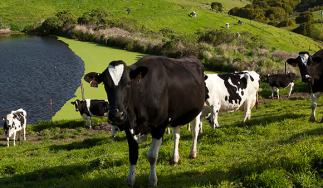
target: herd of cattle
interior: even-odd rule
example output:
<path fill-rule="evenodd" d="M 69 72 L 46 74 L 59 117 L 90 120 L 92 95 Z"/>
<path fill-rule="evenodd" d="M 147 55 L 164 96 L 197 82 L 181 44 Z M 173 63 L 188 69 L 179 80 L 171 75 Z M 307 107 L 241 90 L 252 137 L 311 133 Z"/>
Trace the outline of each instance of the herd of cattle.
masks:
<path fill-rule="evenodd" d="M 251 108 L 258 105 L 258 92 L 260 80 L 260 75 L 253 71 L 245 71 L 226 74 L 204 74 L 203 64 L 195 57 L 190 55 L 178 59 L 156 56 L 147 56 L 140 59 L 133 65 L 128 66 L 122 61 L 114 61 L 101 73 L 91 72 L 85 75 L 84 80 L 90 83 L 91 87 L 98 87 L 98 84 L 103 83 L 109 100 L 94 100 L 88 99 L 84 101 L 77 100 L 72 103 L 86 121 L 87 125 L 91 128 L 91 117 L 95 116 L 100 117 L 106 116 L 113 122 L 111 144 L 115 135 L 115 126 L 126 133 L 129 149 L 130 168 L 127 180 L 128 185 L 133 186 L 135 182 L 135 174 L 138 157 L 138 144 L 146 140 L 148 134 L 152 134 L 152 140 L 148 155 L 151 168 L 148 185 L 157 186 L 156 164 L 159 150 L 162 143 L 162 138 L 167 127 L 172 127 L 174 142 L 173 162 L 177 163 L 179 159 L 178 147 L 180 136 L 180 127 L 191 122 L 193 141 L 189 157 L 196 158 L 197 152 L 197 139 L 200 127 L 204 118 L 209 125 L 213 128 L 219 127 L 218 118 L 219 113 L 240 110 L 244 111 L 244 121 L 251 118 Z M 312 55 L 306 52 L 300 52 L 297 58 L 288 59 L 287 63 L 293 66 L 298 65 L 301 75 L 302 81 L 309 84 L 312 110 L 310 121 L 315 121 L 315 110 L 317 106 L 317 99 L 321 96 L 323 80 L 321 76 L 323 69 L 322 61 L 323 49 Z M 5 134 L 7 138 L 7 144 L 9 148 L 9 137 L 13 136 L 13 145 L 15 145 L 16 132 L 23 131 L 25 141 L 25 134 L 27 113 L 21 108 L 3 117 Z M 296 74 L 287 74 L 267 75 L 268 81 L 272 89 L 272 98 L 274 94 L 274 89 L 277 89 L 277 96 L 279 99 L 279 87 L 290 88 L 289 97 L 293 88 Z"/>

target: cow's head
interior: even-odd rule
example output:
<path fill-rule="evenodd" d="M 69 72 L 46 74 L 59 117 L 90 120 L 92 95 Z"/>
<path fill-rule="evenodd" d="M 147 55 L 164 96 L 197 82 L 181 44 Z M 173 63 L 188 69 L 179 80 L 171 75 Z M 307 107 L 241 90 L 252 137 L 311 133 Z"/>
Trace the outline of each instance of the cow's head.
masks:
<path fill-rule="evenodd" d="M 300 52 L 298 57 L 296 59 L 292 58 L 288 59 L 287 62 L 289 64 L 295 67 L 298 65 L 301 75 L 303 83 L 304 82 L 309 82 L 313 84 L 314 82 L 314 76 L 315 72 L 314 71 L 314 67 L 321 63 L 322 59 L 321 57 L 317 56 L 312 56 L 307 52 Z"/>
<path fill-rule="evenodd" d="M 137 67 L 132 66 L 128 67 L 125 62 L 121 61 L 115 61 L 111 62 L 107 68 L 102 74 L 94 73 L 89 73 L 85 76 L 85 80 L 90 83 L 94 80 L 99 84 L 103 81 L 109 102 L 110 107 L 109 114 L 109 119 L 117 125 L 123 123 L 127 118 L 127 110 L 129 106 L 129 102 L 137 99 L 133 99 L 132 96 L 134 92 L 137 88 L 137 84 L 140 84 L 142 78 L 144 78 L 148 71 L 148 68 L 143 66 Z"/>
<path fill-rule="evenodd" d="M 79 109 L 80 105 L 84 103 L 84 101 L 81 101 L 77 99 L 75 102 L 71 102 L 72 105 L 75 105 L 75 110 L 77 111 L 81 110 Z"/>
<path fill-rule="evenodd" d="M 16 118 L 17 118 L 17 116 L 12 114 L 7 114 L 7 115 L 6 117 L 2 117 L 2 118 L 5 122 L 7 128 L 11 128 L 14 127 Z"/>

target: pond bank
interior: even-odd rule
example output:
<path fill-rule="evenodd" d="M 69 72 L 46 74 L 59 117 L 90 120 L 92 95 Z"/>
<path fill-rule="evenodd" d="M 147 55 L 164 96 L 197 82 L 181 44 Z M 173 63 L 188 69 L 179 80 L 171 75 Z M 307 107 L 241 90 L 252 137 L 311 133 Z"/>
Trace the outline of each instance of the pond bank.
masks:
<path fill-rule="evenodd" d="M 122 60 L 128 65 L 135 63 L 139 59 L 146 55 L 141 53 L 131 52 L 124 50 L 116 48 L 108 47 L 104 45 L 92 42 L 87 42 L 79 41 L 62 37 L 58 37 L 58 39 L 66 43 L 73 52 L 83 60 L 85 69 L 84 74 L 88 73 L 89 72 L 103 72 L 107 67 L 110 62 L 116 60 Z M 78 99 L 82 100 L 81 86 L 79 86 L 75 93 L 75 97 L 66 102 L 64 106 L 53 116 L 53 121 L 65 119 L 69 120 L 81 118 L 80 113 L 75 111 L 75 107 L 70 103 Z M 103 86 L 101 85 L 97 88 L 91 88 L 83 79 L 84 75 L 83 76 L 81 81 L 84 83 L 84 89 L 85 97 L 91 99 L 107 99 L 107 97 Z M 63 84 L 69 84 L 68 79 L 63 81 L 59 81 Z M 55 103 L 55 101 L 52 102 Z"/>

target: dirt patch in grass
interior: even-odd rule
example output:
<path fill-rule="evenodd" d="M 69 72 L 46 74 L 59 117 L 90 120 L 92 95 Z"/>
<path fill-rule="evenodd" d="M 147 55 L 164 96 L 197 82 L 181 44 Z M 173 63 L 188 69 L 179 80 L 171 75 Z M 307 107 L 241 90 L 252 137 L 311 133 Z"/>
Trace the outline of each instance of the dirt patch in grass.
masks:
<path fill-rule="evenodd" d="M 259 103 L 262 103 L 267 102 L 273 100 L 286 99 L 293 100 L 302 100 L 309 99 L 310 97 L 309 93 L 307 92 L 298 92 L 296 93 L 292 93 L 288 99 L 288 95 L 280 95 L 280 98 L 278 99 L 276 95 L 275 94 L 273 98 L 265 98 L 259 99 Z"/>
<path fill-rule="evenodd" d="M 107 122 L 101 122 L 100 124 L 96 126 L 92 129 L 87 128 L 81 131 L 79 131 L 75 129 L 69 129 L 70 133 L 64 134 L 63 133 L 57 134 L 51 134 L 47 136 L 41 131 L 40 132 L 26 133 L 26 141 L 35 143 L 39 143 L 45 140 L 51 140 L 55 142 L 67 141 L 76 140 L 83 140 L 94 137 L 93 136 L 93 135 L 98 134 L 102 134 L 103 132 L 107 135 L 111 135 L 112 131 L 111 126 L 112 125 Z M 6 146 L 7 142 L 6 138 L 4 134 L 0 134 L 0 145 Z M 10 140 L 10 146 L 14 145 L 13 144 L 13 137 L 11 137 Z M 16 135 L 16 145 L 19 141 L 18 140 L 18 135 Z M 21 138 L 23 141 L 23 136 L 21 132 Z M 72 135 L 74 134 L 73 133 L 77 132 L 77 134 Z"/>

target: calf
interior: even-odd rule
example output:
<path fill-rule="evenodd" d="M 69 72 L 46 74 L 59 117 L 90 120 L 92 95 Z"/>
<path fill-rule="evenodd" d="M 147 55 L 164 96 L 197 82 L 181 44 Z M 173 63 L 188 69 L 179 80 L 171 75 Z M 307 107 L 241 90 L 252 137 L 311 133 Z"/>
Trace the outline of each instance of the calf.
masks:
<path fill-rule="evenodd" d="M 71 102 L 71 104 L 75 105 L 75 108 L 77 112 L 78 110 L 85 121 L 86 119 L 86 123 L 89 127 L 90 130 L 92 128 L 91 123 L 91 117 L 108 117 L 109 108 L 109 104 L 108 100 L 97 100 L 87 99 L 84 101 L 76 100 L 75 102 Z M 112 125 L 112 133 L 111 142 L 112 144 L 115 137 L 115 126 Z"/>
<path fill-rule="evenodd" d="M 277 95 L 278 100 L 279 98 L 279 88 L 285 88 L 289 87 L 289 92 L 288 97 L 290 97 L 294 84 L 296 77 L 297 76 L 293 73 L 290 73 L 286 74 L 276 74 L 272 75 L 268 74 L 267 76 L 268 80 L 267 80 L 269 84 L 271 87 L 272 94 L 271 96 L 273 99 L 274 95 L 274 89 L 276 89 Z"/>
<path fill-rule="evenodd" d="M 20 131 L 23 130 L 23 138 L 25 142 L 26 140 L 26 136 L 25 138 L 26 131 L 26 127 L 27 115 L 26 111 L 21 108 L 19 110 L 13 111 L 5 117 L 1 118 L 4 120 L 5 120 L 3 127 L 5 132 L 5 135 L 7 139 L 7 147 L 9 147 L 9 139 L 13 134 L 13 146 L 15 146 L 16 133 L 18 132 L 18 137 L 21 142 Z"/>

